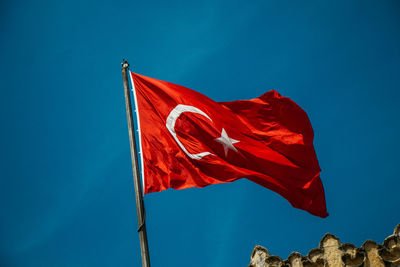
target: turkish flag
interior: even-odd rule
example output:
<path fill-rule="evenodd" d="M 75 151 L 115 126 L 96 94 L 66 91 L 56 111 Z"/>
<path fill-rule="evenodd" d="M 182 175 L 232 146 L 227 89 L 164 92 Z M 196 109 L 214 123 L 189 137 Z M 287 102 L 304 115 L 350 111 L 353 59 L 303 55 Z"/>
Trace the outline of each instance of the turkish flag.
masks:
<path fill-rule="evenodd" d="M 181 189 L 193 187 L 202 187 L 212 184 L 231 182 L 241 178 L 246 178 L 278 193 L 289 201 L 294 207 L 302 209 L 321 217 L 327 217 L 324 191 L 320 176 L 320 169 L 313 145 L 313 130 L 307 115 L 296 103 L 274 91 L 270 91 L 255 99 L 226 102 L 216 102 L 206 96 L 185 87 L 137 74 L 131 72 L 139 123 L 143 183 L 144 193 L 158 192 L 168 188 Z"/>

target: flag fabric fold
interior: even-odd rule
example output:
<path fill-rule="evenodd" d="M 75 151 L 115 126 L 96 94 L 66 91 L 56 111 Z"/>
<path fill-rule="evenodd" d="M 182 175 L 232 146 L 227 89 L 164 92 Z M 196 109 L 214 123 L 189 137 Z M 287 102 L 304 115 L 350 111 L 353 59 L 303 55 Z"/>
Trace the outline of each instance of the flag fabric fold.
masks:
<path fill-rule="evenodd" d="M 319 175 L 320 169 L 313 145 L 313 130 L 307 115 L 296 103 L 274 91 L 270 91 L 257 98 L 227 102 L 216 102 L 206 96 L 185 87 L 130 72 L 139 119 L 142 168 L 144 193 L 158 192 L 168 188 L 181 189 L 193 187 L 202 187 L 213 184 L 231 182 L 241 178 L 246 178 L 276 192 L 288 200 L 294 207 L 305 210 L 320 217 L 327 217 L 324 189 Z"/>

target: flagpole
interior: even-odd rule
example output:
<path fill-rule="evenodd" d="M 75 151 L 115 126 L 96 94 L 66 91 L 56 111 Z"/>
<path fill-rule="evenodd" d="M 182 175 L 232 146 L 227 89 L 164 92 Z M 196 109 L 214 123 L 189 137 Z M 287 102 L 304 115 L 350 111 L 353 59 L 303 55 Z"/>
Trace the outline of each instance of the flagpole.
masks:
<path fill-rule="evenodd" d="M 137 215 L 139 228 L 138 228 L 140 243 L 142 263 L 142 267 L 150 267 L 150 262 L 148 244 L 146 227 L 145 222 L 145 212 L 143 198 L 142 189 L 139 177 L 140 177 L 138 163 L 137 149 L 136 145 L 134 128 L 133 123 L 131 100 L 129 88 L 128 74 L 128 70 L 129 64 L 124 58 L 122 65 L 122 74 L 124 90 L 126 109 L 128 126 L 130 146 L 132 166 L 133 176 L 134 181 L 135 195 L 137 211 Z"/>

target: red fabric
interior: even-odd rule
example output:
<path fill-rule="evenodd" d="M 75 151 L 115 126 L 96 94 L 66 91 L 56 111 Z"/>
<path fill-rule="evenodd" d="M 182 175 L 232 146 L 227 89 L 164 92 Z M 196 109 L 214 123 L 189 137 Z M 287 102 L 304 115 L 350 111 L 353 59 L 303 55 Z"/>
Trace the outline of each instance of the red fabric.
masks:
<path fill-rule="evenodd" d="M 144 193 L 158 192 L 168 188 L 181 189 L 193 187 L 202 187 L 212 184 L 231 182 L 241 178 L 246 178 L 278 193 L 289 201 L 294 207 L 302 209 L 321 217 L 327 216 L 323 185 L 320 179 L 320 169 L 313 145 L 313 130 L 305 112 L 289 98 L 283 97 L 275 91 L 270 91 L 255 99 L 219 103 L 195 91 L 178 85 L 131 73 L 135 88 L 140 122 L 144 178 Z M 223 129 L 229 138 L 222 143 Z M 169 121 L 169 129 L 175 130 L 176 138 L 167 127 Z M 209 152 L 204 156 L 198 156 L 203 152 Z M 184 105 L 180 111 L 177 105 Z"/>

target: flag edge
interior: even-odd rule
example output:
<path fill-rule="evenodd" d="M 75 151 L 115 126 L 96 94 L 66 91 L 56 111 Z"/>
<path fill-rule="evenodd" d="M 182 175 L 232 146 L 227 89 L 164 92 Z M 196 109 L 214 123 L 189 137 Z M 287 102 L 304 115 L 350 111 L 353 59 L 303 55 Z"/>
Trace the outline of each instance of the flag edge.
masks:
<path fill-rule="evenodd" d="M 141 135 L 140 118 L 139 113 L 139 109 L 137 99 L 137 93 L 134 82 L 133 77 L 134 73 L 133 72 L 129 70 L 130 78 L 132 88 L 133 98 L 134 96 L 135 112 L 137 121 L 138 129 L 138 135 L 139 151 L 141 170 L 142 196 L 146 195 L 145 194 L 145 188 L 144 169 L 144 164 L 142 148 Z"/>

